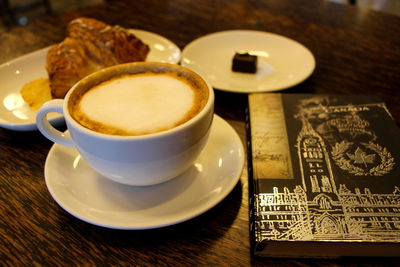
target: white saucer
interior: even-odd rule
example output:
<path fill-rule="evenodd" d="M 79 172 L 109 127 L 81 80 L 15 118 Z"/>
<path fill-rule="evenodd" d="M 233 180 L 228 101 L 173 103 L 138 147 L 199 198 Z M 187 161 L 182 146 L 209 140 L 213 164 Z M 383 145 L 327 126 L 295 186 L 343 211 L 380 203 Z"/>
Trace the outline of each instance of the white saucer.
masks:
<path fill-rule="evenodd" d="M 165 183 L 153 186 L 143 187 L 137 187 L 119 184 L 108 179 L 93 171 L 74 149 L 54 144 L 47 157 L 45 167 L 45 177 L 48 190 L 59 205 L 75 217 L 98 226 L 119 229 L 148 229 L 162 227 L 179 223 L 185 221 L 201 214 L 215 206 L 229 194 L 238 182 L 244 165 L 244 150 L 241 140 L 233 128 L 226 121 L 215 115 L 208 143 L 199 157 L 190 169 L 183 174 Z"/>
<path fill-rule="evenodd" d="M 0 65 L 0 78 L 1 82 L 0 89 L 0 127 L 18 131 L 29 131 L 37 129 L 35 121 L 37 112 L 30 109 L 21 97 L 20 92 L 24 84 L 42 77 L 47 77 L 47 73 L 45 69 L 46 57 L 49 47 L 36 51 L 13 60 L 4 64 Z M 157 34 L 141 30 L 131 29 L 132 32 L 145 43 L 149 45 L 151 49 L 146 61 L 161 62 L 165 62 L 175 64 L 179 62 L 181 54 L 179 47 L 169 40 Z M 60 124 L 65 120 L 56 113 L 50 115 L 52 124 Z"/>
<path fill-rule="evenodd" d="M 214 88 L 231 92 L 246 93 L 276 91 L 288 88 L 297 84 L 309 77 L 315 68 L 315 60 L 313 54 L 305 47 L 301 44 L 291 39 L 276 34 L 265 32 L 245 30 L 229 30 L 210 34 L 199 38 L 191 42 L 183 49 L 182 54 L 181 64 L 192 69 L 200 74 L 207 79 Z M 231 69 L 233 56 L 237 52 L 251 52 L 258 56 L 258 65 L 257 72 L 253 74 L 234 72 Z"/>

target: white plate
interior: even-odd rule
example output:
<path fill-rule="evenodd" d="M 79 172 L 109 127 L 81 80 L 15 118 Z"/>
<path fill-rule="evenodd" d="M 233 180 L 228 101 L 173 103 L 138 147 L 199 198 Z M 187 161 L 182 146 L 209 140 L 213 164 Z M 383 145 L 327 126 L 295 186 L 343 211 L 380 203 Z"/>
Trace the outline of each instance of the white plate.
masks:
<path fill-rule="evenodd" d="M 150 32 L 136 29 L 131 29 L 132 33 L 134 34 L 145 43 L 150 46 L 150 51 L 145 61 L 154 62 L 162 62 L 176 64 L 180 61 L 181 55 L 181 51 L 179 47 L 171 41 L 162 36 L 155 33 Z"/>
<path fill-rule="evenodd" d="M 45 69 L 46 57 L 49 47 L 36 51 L 13 60 L 4 64 L 0 65 L 0 78 L 1 82 L 0 89 L 0 127 L 20 131 L 29 131 L 37 129 L 35 121 L 37 111 L 31 110 L 21 97 L 20 91 L 26 83 L 42 77 L 47 77 L 47 73 Z M 173 43 L 167 39 L 157 34 L 141 30 L 131 30 L 136 36 L 149 45 L 151 50 L 146 60 L 149 61 L 166 62 L 175 64 L 179 62 L 181 54 L 180 49 Z M 56 114 L 51 114 L 51 120 L 53 124 L 59 124 L 63 122 L 63 118 Z"/>
<path fill-rule="evenodd" d="M 220 32 L 210 34 L 199 38 L 190 43 L 183 49 L 182 54 L 181 64 L 196 71 L 206 78 L 214 88 L 226 91 L 244 93 L 276 91 L 288 88 L 297 84 L 309 77 L 315 68 L 315 59 L 311 52 L 301 44 L 291 39 L 276 34 L 265 32 L 245 30 L 233 30 Z M 253 74 L 234 72 L 231 69 L 234 53 L 244 51 L 258 55 L 258 65 L 257 72 Z"/>
<path fill-rule="evenodd" d="M 240 177 L 244 164 L 244 150 L 241 140 L 233 128 L 226 121 L 215 115 L 208 143 L 207 143 L 203 151 L 190 169 L 183 174 L 165 183 L 153 186 L 143 187 L 137 187 L 120 184 L 112 181 L 93 171 L 81 157 L 75 149 L 65 147 L 55 144 L 51 149 L 47 157 L 45 167 L 45 177 L 48 190 L 59 205 L 75 217 L 98 226 L 119 229 L 148 229 L 162 227 L 179 223 L 185 221 L 201 214 L 213 207 L 226 197 L 236 185 Z"/>

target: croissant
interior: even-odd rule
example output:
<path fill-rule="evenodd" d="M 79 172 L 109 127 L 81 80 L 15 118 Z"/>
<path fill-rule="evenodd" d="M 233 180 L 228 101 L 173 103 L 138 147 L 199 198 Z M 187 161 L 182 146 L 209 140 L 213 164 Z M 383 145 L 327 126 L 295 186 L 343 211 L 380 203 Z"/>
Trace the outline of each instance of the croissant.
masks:
<path fill-rule="evenodd" d="M 51 92 L 53 98 L 63 98 L 71 87 L 78 81 L 89 74 L 103 68 L 118 64 L 145 60 L 150 50 L 148 45 L 144 43 L 128 30 L 119 26 L 111 26 L 94 19 L 82 17 L 72 20 L 67 27 L 67 37 L 61 42 L 52 46 L 49 50 L 46 60 L 46 69 L 48 73 Z"/>

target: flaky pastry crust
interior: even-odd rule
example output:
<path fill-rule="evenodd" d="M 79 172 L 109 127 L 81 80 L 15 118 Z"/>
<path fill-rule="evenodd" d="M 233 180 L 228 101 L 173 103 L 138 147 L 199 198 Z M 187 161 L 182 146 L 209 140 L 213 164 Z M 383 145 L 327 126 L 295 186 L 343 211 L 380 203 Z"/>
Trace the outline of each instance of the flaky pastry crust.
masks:
<path fill-rule="evenodd" d="M 49 78 L 51 93 L 53 98 L 63 98 L 70 88 L 78 81 L 82 78 L 100 69 L 118 64 L 145 60 L 149 51 L 149 46 L 145 44 L 127 29 L 117 26 L 111 26 L 94 19 L 81 17 L 73 20 L 69 24 L 67 30 L 67 37 L 61 42 L 52 46 L 47 55 L 46 68 Z"/>

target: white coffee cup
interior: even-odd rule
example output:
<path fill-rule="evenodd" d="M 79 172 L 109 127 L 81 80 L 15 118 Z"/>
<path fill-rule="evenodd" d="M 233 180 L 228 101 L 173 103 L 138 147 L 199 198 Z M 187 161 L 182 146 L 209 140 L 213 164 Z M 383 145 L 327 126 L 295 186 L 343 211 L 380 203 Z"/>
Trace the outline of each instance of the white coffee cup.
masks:
<path fill-rule="evenodd" d="M 70 147 L 75 147 L 86 162 L 96 171 L 106 177 L 117 182 L 130 185 L 141 186 L 152 185 L 164 182 L 181 174 L 191 166 L 202 150 L 207 140 L 212 122 L 214 110 L 214 95 L 212 87 L 196 73 L 184 67 L 173 64 L 142 62 L 140 63 L 131 63 L 115 66 L 101 70 L 86 77 L 72 87 L 63 100 L 59 99 L 50 100 L 43 105 L 38 112 L 36 120 L 38 128 L 42 134 L 55 143 Z M 159 73 L 163 71 L 177 73 L 182 76 L 186 75 L 205 88 L 208 94 L 204 107 L 189 120 L 168 130 L 141 135 L 125 136 L 101 133 L 83 126 L 72 116 L 70 109 L 72 102 L 78 92 L 93 87 L 102 82 L 107 81 L 122 74 L 135 74 L 144 72 Z M 51 112 L 58 112 L 64 116 L 68 130 L 67 132 L 60 132 L 48 122 L 46 115 Z"/>

